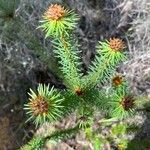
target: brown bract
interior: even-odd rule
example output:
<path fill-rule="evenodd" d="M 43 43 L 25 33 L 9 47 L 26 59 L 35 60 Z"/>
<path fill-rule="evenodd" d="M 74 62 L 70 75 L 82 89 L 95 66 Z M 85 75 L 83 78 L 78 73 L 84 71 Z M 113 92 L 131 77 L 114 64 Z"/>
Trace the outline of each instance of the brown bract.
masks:
<path fill-rule="evenodd" d="M 118 76 L 117 76 L 113 78 L 112 81 L 115 86 L 117 86 L 121 85 L 123 81 L 122 77 Z"/>
<path fill-rule="evenodd" d="M 125 48 L 125 44 L 124 43 L 121 39 L 117 38 L 113 38 L 109 40 L 109 45 L 112 50 L 116 51 L 120 51 L 124 49 Z"/>
<path fill-rule="evenodd" d="M 48 112 L 48 107 L 49 107 L 48 103 L 43 96 L 37 96 L 37 98 L 31 101 L 29 104 L 30 107 L 33 112 L 34 115 L 38 115 L 47 114 Z"/>
<path fill-rule="evenodd" d="M 82 96 L 84 93 L 78 86 L 75 90 L 75 92 L 78 96 Z"/>
<path fill-rule="evenodd" d="M 121 102 L 122 107 L 123 105 L 124 110 L 128 111 L 128 110 L 133 108 L 135 104 L 135 101 L 132 96 L 127 96 L 123 98 Z"/>
<path fill-rule="evenodd" d="M 53 5 L 52 3 L 44 14 L 44 19 L 51 20 L 56 20 L 56 21 L 62 18 L 62 16 L 63 18 L 66 12 L 66 10 L 64 9 L 65 8 L 60 5 L 56 4 Z"/>

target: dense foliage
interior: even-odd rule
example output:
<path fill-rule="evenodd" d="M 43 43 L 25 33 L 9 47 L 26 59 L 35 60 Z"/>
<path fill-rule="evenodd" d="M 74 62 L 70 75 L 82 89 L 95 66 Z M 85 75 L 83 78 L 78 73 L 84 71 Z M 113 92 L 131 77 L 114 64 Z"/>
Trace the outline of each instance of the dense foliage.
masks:
<path fill-rule="evenodd" d="M 78 15 L 73 12 L 66 9 L 60 5 L 56 4 L 51 4 L 43 16 L 43 19 L 39 28 L 42 28 L 45 32 L 46 38 L 51 37 L 54 39 L 52 41 L 55 55 L 58 59 L 61 72 L 62 72 L 64 84 L 67 88 L 64 90 L 58 90 L 53 87 L 51 89 L 49 85 L 39 84 L 37 91 L 30 90 L 29 94 L 30 96 L 29 103 L 25 105 L 25 109 L 26 109 L 29 116 L 28 121 L 30 120 L 34 122 L 37 126 L 41 125 L 46 122 L 53 122 L 61 119 L 69 115 L 73 112 L 76 112 L 78 118 L 77 123 L 75 127 L 63 130 L 58 131 L 54 131 L 49 135 L 42 137 L 32 139 L 29 144 L 22 148 L 22 150 L 30 149 L 32 150 L 37 149 L 41 149 L 44 143 L 49 140 L 55 140 L 55 141 L 68 138 L 75 134 L 80 130 L 87 131 L 94 123 L 94 111 L 104 111 L 106 115 L 106 119 L 115 120 L 121 120 L 130 116 L 134 114 L 136 106 L 136 99 L 130 91 L 127 83 L 122 76 L 117 74 L 116 69 L 119 64 L 126 59 L 124 52 L 126 48 L 125 43 L 121 39 L 117 38 L 112 38 L 103 42 L 99 42 L 96 51 L 97 53 L 94 60 L 92 61 L 88 71 L 86 75 L 82 73 L 82 62 L 81 61 L 78 41 L 74 38 L 74 34 L 73 32 L 76 26 L 79 19 Z M 96 136 L 93 137 L 96 142 L 95 147 L 96 150 L 102 149 L 100 147 L 100 139 Z M 103 87 L 104 83 L 111 84 L 111 88 L 106 91 Z M 97 87 L 101 84 L 101 88 Z"/>

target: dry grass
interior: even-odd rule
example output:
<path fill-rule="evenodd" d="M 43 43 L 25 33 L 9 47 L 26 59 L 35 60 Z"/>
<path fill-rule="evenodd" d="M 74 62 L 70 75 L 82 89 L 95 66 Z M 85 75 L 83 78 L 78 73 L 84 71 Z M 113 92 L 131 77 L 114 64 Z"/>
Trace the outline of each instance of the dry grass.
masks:
<path fill-rule="evenodd" d="M 126 38 L 129 50 L 129 54 L 130 58 L 125 64 L 125 67 L 123 68 L 127 77 L 129 77 L 132 82 L 132 86 L 136 91 L 137 92 L 149 92 L 150 88 L 150 1 L 146 0 L 137 0 L 129 1 L 131 0 L 126 0 L 126 4 L 123 8 L 123 10 L 126 10 L 127 6 L 125 6 L 132 3 L 132 4 L 128 12 L 128 16 L 131 17 L 132 17 L 132 21 L 130 24 L 131 26 L 126 34 Z M 123 16 L 127 14 L 125 13 L 124 13 Z"/>

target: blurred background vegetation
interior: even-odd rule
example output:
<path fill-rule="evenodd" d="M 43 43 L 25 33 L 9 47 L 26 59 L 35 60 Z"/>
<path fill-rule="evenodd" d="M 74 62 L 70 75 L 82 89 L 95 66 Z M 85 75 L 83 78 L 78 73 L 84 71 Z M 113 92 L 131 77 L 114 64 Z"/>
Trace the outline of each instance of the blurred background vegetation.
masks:
<path fill-rule="evenodd" d="M 117 69 L 125 75 L 129 79 L 130 85 L 135 93 L 138 95 L 145 95 L 150 98 L 150 4 L 149 0 L 71 0 L 22 0 L 0 0 L 0 150 L 8 149 L 13 150 L 18 148 L 29 140 L 35 132 L 30 124 L 25 124 L 25 115 L 23 109 L 23 105 L 27 99 L 27 93 L 30 87 L 34 88 L 39 83 L 49 83 L 61 89 L 64 88 L 61 79 L 57 65 L 57 61 L 53 56 L 51 45 L 51 39 L 45 39 L 41 30 L 37 29 L 38 25 L 43 13 L 50 3 L 60 3 L 71 9 L 73 9 L 78 13 L 81 18 L 75 32 L 79 40 L 81 46 L 84 72 L 86 71 L 91 59 L 94 59 L 95 50 L 95 46 L 98 40 L 107 39 L 113 37 L 120 37 L 126 41 L 128 48 L 127 54 L 130 59 Z M 135 135 L 135 139 L 143 139 L 147 140 L 150 139 L 150 130 L 149 109 L 146 109 L 144 113 L 140 113 L 138 117 L 138 123 L 142 125 L 142 129 L 139 134 Z M 82 141 L 79 137 L 76 141 Z"/>

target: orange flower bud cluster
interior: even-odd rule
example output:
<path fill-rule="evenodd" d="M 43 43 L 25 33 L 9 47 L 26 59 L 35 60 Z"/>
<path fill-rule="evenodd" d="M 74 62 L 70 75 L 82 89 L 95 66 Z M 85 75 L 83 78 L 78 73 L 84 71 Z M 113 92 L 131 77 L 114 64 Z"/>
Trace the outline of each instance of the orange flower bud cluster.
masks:
<path fill-rule="evenodd" d="M 125 44 L 124 43 L 121 39 L 117 38 L 114 38 L 109 40 L 109 45 L 112 50 L 116 51 L 120 51 L 124 49 L 125 48 Z"/>
<path fill-rule="evenodd" d="M 121 104 L 124 109 L 124 110 L 128 111 L 128 110 L 133 108 L 135 104 L 135 101 L 132 96 L 127 96 L 123 98 L 121 102 Z"/>
<path fill-rule="evenodd" d="M 78 86 L 75 90 L 75 92 L 78 96 L 82 96 L 84 93 Z"/>
<path fill-rule="evenodd" d="M 48 113 L 48 109 L 49 105 L 48 107 L 48 102 L 46 101 L 44 97 L 40 96 L 36 96 L 38 97 L 36 99 L 31 101 L 29 104 L 30 107 L 33 112 L 33 113 L 35 116 L 45 114 L 43 113 L 47 114 Z"/>
<path fill-rule="evenodd" d="M 112 81 L 115 86 L 117 86 L 121 85 L 123 81 L 122 77 L 118 76 L 117 76 L 113 78 Z"/>
<path fill-rule="evenodd" d="M 66 10 L 64 9 L 65 8 L 60 5 L 56 4 L 52 5 L 54 4 L 50 5 L 46 12 L 44 14 L 44 19 L 51 20 L 56 20 L 56 21 L 62 18 L 62 16 L 63 18 L 66 12 Z"/>

